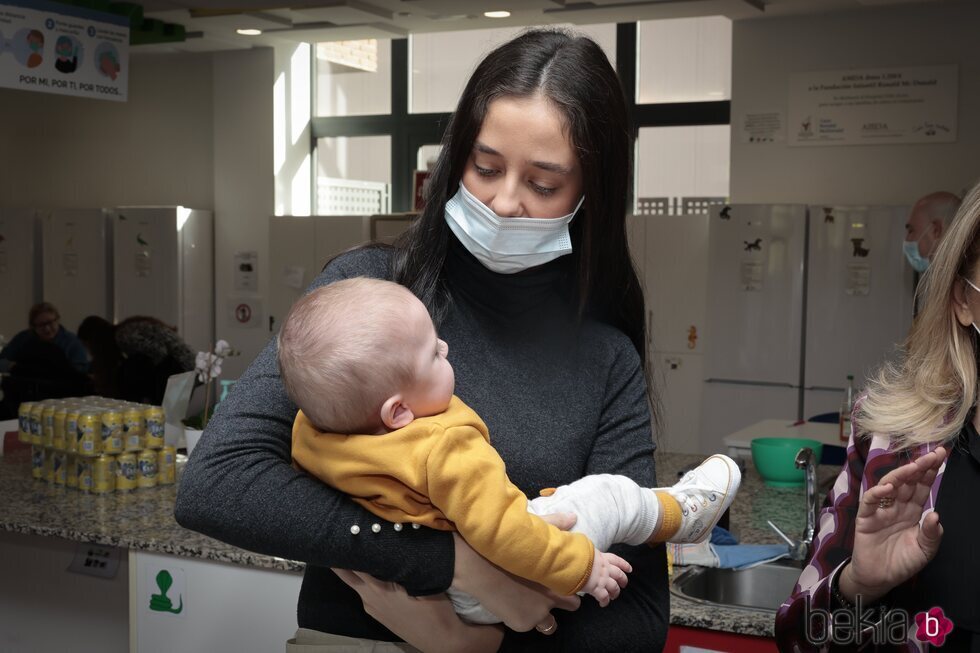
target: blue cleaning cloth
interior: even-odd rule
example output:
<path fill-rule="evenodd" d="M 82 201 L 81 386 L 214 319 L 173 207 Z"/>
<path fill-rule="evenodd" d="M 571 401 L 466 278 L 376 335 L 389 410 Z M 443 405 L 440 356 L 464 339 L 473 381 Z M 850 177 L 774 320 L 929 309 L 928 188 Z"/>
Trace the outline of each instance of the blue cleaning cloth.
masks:
<path fill-rule="evenodd" d="M 719 561 L 719 568 L 745 569 L 790 556 L 788 545 L 783 544 L 763 545 L 711 545 Z"/>
<path fill-rule="evenodd" d="M 737 538 L 731 533 L 725 529 L 719 526 L 714 526 L 710 536 L 710 543 L 714 545 L 731 545 L 738 544 Z"/>

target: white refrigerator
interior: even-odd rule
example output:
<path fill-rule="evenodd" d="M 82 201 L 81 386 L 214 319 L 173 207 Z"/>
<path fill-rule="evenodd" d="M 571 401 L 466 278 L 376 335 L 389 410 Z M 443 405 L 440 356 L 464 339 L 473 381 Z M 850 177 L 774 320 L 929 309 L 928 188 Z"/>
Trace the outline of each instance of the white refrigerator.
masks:
<path fill-rule="evenodd" d="M 176 328 L 187 344 L 195 351 L 206 351 L 214 341 L 214 294 L 213 217 L 210 211 L 177 207 L 118 207 L 110 213 L 113 237 L 113 279 L 114 313 L 116 322 L 135 315 L 155 317 Z"/>
<path fill-rule="evenodd" d="M 4 306 L 0 313 L 0 341 L 8 342 L 19 332 L 28 327 L 28 313 L 31 306 L 41 299 L 41 269 L 39 227 L 34 209 L 0 209 L 0 296 Z"/>
<path fill-rule="evenodd" d="M 701 410 L 701 452 L 724 452 L 723 437 L 766 418 L 796 419 L 801 409 L 804 267 L 807 232 L 807 207 L 803 205 L 760 205 L 713 206 L 709 219 L 708 272 L 704 337 L 705 356 L 704 389 Z"/>
<path fill-rule="evenodd" d="M 709 264 L 705 334 L 705 379 L 701 426 L 702 452 L 724 451 L 723 437 L 764 419 L 807 420 L 821 414 L 839 411 L 849 373 L 858 391 L 887 357 L 895 356 L 911 325 L 913 310 L 913 274 L 902 253 L 908 207 L 894 206 L 734 205 L 712 211 L 709 227 Z"/>
<path fill-rule="evenodd" d="M 111 264 L 112 245 L 105 212 L 100 208 L 88 209 L 59 209 L 41 212 L 43 243 L 43 298 L 58 308 L 64 328 L 76 333 L 82 320 L 91 315 L 112 319 Z"/>
<path fill-rule="evenodd" d="M 854 376 L 855 388 L 860 389 L 886 358 L 893 356 L 909 331 L 913 315 L 914 273 L 905 260 L 902 247 L 909 208 L 904 206 L 810 206 L 807 276 L 803 419 L 809 419 L 818 414 L 839 411 L 849 373 Z"/>

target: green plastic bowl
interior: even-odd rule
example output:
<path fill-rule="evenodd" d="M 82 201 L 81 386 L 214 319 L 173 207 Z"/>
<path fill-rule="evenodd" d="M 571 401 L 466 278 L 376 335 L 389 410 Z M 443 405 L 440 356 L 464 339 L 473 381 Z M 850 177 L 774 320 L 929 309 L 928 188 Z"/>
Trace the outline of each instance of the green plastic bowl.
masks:
<path fill-rule="evenodd" d="M 799 450 L 804 447 L 810 447 L 813 451 L 818 464 L 821 457 L 823 444 L 816 440 L 800 438 L 767 437 L 752 439 L 751 448 L 754 466 L 767 485 L 775 487 L 801 487 L 805 484 L 804 470 L 795 468 L 795 459 Z"/>

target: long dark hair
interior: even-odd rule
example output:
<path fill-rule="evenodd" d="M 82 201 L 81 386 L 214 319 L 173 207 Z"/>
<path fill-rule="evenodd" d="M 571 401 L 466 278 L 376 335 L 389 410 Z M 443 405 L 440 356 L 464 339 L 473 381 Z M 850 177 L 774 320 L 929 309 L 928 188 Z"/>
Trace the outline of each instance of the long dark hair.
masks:
<path fill-rule="evenodd" d="M 576 293 L 578 312 L 619 328 L 630 338 L 642 361 L 651 406 L 658 427 L 661 419 L 658 399 L 647 358 L 646 320 L 643 293 L 630 257 L 625 223 L 628 193 L 632 178 L 631 161 L 632 137 L 623 91 L 615 72 L 601 48 L 591 39 L 555 29 L 532 29 L 497 48 L 480 63 L 466 85 L 442 141 L 443 147 L 428 184 L 425 208 L 409 230 L 397 241 L 393 262 L 394 279 L 412 290 L 429 309 L 437 324 L 444 318 L 450 300 L 442 274 L 450 235 L 444 216 L 445 204 L 458 190 L 463 173 L 491 102 L 500 97 L 525 98 L 541 94 L 558 108 L 582 168 L 584 203 L 570 226 L 577 281 Z"/>

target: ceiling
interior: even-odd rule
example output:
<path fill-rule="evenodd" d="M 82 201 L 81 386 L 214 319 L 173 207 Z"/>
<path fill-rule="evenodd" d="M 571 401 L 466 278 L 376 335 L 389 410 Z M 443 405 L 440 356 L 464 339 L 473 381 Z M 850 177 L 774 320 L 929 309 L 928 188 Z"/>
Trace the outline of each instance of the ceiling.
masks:
<path fill-rule="evenodd" d="M 890 5 L 952 2 L 957 0 L 547 0 L 143 0 L 145 17 L 185 25 L 188 40 L 181 43 L 135 46 L 130 52 L 200 52 L 251 48 L 301 42 L 332 41 L 372 38 L 401 38 L 409 34 L 547 24 L 590 24 L 718 15 L 734 20 L 866 9 Z M 483 11 L 506 10 L 512 12 L 508 18 L 487 18 Z M 260 36 L 241 36 L 236 29 L 253 28 L 263 30 Z"/>

